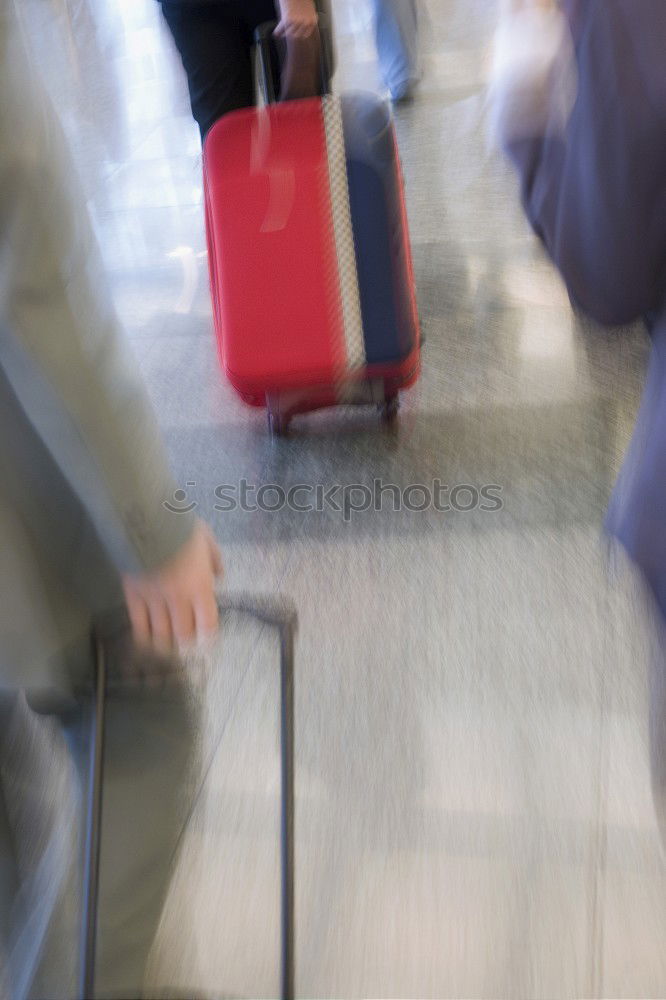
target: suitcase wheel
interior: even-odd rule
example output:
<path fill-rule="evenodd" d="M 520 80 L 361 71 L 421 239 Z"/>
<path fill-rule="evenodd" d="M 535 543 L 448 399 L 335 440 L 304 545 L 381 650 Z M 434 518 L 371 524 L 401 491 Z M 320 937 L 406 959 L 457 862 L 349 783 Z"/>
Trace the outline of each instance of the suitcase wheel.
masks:
<path fill-rule="evenodd" d="M 268 410 L 268 425 L 270 434 L 272 438 L 279 437 L 284 437 L 288 433 L 289 423 L 289 419 L 280 414 Z"/>
<path fill-rule="evenodd" d="M 379 409 L 382 421 L 387 424 L 392 424 L 397 420 L 400 404 L 399 395 L 397 391 L 392 393 L 387 393 L 384 402 L 380 404 Z"/>

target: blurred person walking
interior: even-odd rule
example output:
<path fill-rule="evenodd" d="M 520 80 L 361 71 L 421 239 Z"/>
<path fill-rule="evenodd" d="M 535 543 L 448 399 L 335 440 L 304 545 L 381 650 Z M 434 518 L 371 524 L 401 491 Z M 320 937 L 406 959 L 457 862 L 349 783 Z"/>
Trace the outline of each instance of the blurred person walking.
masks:
<path fill-rule="evenodd" d="M 177 47 L 187 76 L 192 110 L 203 140 L 214 123 L 226 113 L 255 105 L 255 95 L 252 54 L 256 27 L 278 18 L 276 37 L 285 40 L 286 56 L 280 89 L 282 99 L 305 97 L 318 93 L 320 82 L 318 11 L 322 9 L 314 0 L 160 0 L 164 17 Z"/>
<path fill-rule="evenodd" d="M 78 906 L 73 903 L 80 860 L 77 839 L 85 778 L 92 667 L 91 630 L 121 614 L 107 647 L 109 678 L 105 805 L 103 822 L 97 978 L 99 997 L 141 997 L 144 968 L 158 922 L 185 813 L 196 723 L 188 689 L 172 653 L 176 645 L 216 628 L 214 582 L 221 569 L 219 552 L 207 528 L 187 514 L 171 514 L 164 505 L 175 492 L 152 411 L 110 302 L 98 253 L 61 132 L 18 34 L 10 4 L 0 8 L 0 497 L 0 994 L 13 1000 L 70 998 L 76 991 Z M 160 684 L 141 685 L 140 676 L 159 672 Z"/>
<path fill-rule="evenodd" d="M 261 24 L 278 17 L 277 37 L 283 38 L 286 44 L 286 59 L 282 77 L 281 98 L 286 99 L 310 96 L 318 92 L 320 78 L 318 57 L 319 41 L 317 30 L 318 12 L 329 13 L 328 4 L 322 0 L 160 0 L 165 19 L 173 37 L 187 75 L 193 116 L 197 122 L 203 139 L 214 122 L 230 111 L 251 106 L 255 103 L 252 63 L 252 44 L 254 31 Z M 371 0 L 371 9 L 381 74 L 394 103 L 402 103 L 411 100 L 421 77 L 419 49 L 420 0 Z"/>
<path fill-rule="evenodd" d="M 420 9 L 420 0 L 371 0 L 374 27 L 380 70 L 385 84 L 394 103 L 398 104 L 410 101 L 421 78 L 419 43 Z"/>
<path fill-rule="evenodd" d="M 661 652 L 653 666 L 651 711 L 652 775 L 657 814 L 666 844 L 666 76 L 663 71 L 663 54 L 666 43 L 666 4 L 659 0 L 504 0 L 497 37 L 490 105 L 494 133 L 519 172 L 525 209 L 534 229 L 563 276 L 573 304 L 603 325 L 621 325 L 643 320 L 651 339 L 651 359 L 637 424 L 607 518 L 607 526 L 639 568 L 651 594 L 661 634 Z"/>

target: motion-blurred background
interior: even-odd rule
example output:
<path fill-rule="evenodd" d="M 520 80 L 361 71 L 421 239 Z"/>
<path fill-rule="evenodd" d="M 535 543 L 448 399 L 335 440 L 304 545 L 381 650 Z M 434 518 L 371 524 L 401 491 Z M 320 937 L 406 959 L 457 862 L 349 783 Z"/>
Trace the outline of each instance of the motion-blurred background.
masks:
<path fill-rule="evenodd" d="M 415 102 L 397 111 L 421 313 L 427 340 L 422 381 L 406 400 L 398 436 L 378 432 L 374 414 L 330 412 L 296 421 L 293 441 L 272 445 L 261 414 L 244 408 L 218 371 L 207 282 L 199 137 L 189 112 L 185 81 L 154 0 L 19 0 L 28 43 L 72 140 L 120 313 L 153 397 L 182 488 L 210 520 L 224 548 L 229 586 L 282 590 L 294 596 L 301 614 L 297 669 L 297 990 L 307 997 L 660 997 L 666 994 L 666 881 L 649 784 L 647 669 L 649 653 L 640 595 L 623 565 L 611 558 L 601 533 L 603 514 L 635 416 L 647 347 L 642 332 L 604 333 L 573 316 L 565 292 L 522 218 L 514 177 L 485 143 L 484 92 L 497 0 L 428 0 L 424 32 L 426 75 Z M 153 983 L 216 995 L 271 996 L 277 989 L 278 786 L 276 650 L 268 632 L 229 631 L 212 657 L 203 743 L 205 774 L 153 958 Z M 215 491 L 221 485 L 371 484 L 376 477 L 395 485 L 499 486 L 504 505 L 500 511 L 368 511 L 345 522 L 338 512 L 218 512 Z M 380 88 L 367 0 L 335 0 L 339 88 Z"/>

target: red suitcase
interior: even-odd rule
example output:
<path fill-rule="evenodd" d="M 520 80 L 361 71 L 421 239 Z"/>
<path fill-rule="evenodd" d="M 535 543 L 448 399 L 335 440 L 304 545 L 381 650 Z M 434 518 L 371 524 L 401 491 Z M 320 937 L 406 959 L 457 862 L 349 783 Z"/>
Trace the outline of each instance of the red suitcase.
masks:
<path fill-rule="evenodd" d="M 420 335 L 401 169 L 389 106 L 371 94 L 294 101 L 231 113 L 219 121 L 208 134 L 204 150 L 204 172 L 210 279 L 220 360 L 232 385 L 249 405 L 268 407 L 271 430 L 284 433 L 293 414 L 341 403 L 376 403 L 388 420 L 397 414 L 398 392 L 417 380 L 420 361 Z"/>

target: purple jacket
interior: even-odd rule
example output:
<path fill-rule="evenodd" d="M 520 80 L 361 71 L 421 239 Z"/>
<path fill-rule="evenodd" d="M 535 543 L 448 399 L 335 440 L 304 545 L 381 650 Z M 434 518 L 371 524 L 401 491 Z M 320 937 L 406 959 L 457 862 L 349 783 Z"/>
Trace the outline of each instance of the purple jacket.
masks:
<path fill-rule="evenodd" d="M 606 524 L 643 571 L 666 618 L 666 0 L 563 0 L 568 24 L 558 14 L 522 16 L 507 26 L 504 40 L 515 47 L 496 71 L 492 92 L 498 137 L 520 173 L 524 206 L 531 222 L 562 275 L 574 304 L 602 324 L 623 324 L 648 317 L 653 342 L 651 364 L 637 428 L 624 469 L 621 489 L 617 489 Z M 541 47 L 548 31 L 554 43 L 540 62 L 529 54 Z M 571 101 L 563 111 L 567 86 L 571 85 Z M 557 23 L 564 34 L 556 45 Z"/>

